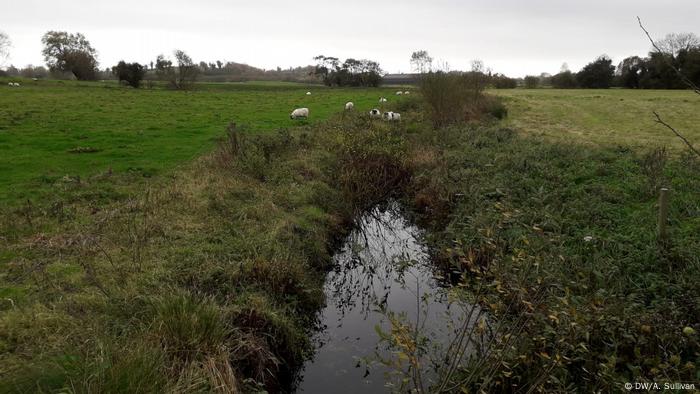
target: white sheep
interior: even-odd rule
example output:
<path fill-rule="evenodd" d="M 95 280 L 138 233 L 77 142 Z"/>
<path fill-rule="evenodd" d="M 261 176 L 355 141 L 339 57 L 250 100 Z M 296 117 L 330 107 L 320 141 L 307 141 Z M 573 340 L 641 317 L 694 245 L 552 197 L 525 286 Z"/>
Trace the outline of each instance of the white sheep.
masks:
<path fill-rule="evenodd" d="M 409 95 L 410 93 L 410 91 L 404 91 L 403 94 L 405 95 Z"/>
<path fill-rule="evenodd" d="M 388 100 L 384 97 L 380 97 L 379 102 L 382 103 L 388 102 L 386 101 Z"/>
<path fill-rule="evenodd" d="M 306 95 L 311 95 L 312 94 L 309 90 L 308 92 L 307 90 Z"/>
<path fill-rule="evenodd" d="M 37 82 L 38 80 L 38 78 L 32 78 L 32 81 Z"/>
<path fill-rule="evenodd" d="M 398 91 L 397 90 L 396 95 L 401 95 L 404 93 L 402 91 Z"/>
<path fill-rule="evenodd" d="M 298 108 L 294 110 L 293 110 L 291 114 L 290 115 L 290 119 L 307 118 L 309 117 L 309 109 L 307 108 Z"/>
<path fill-rule="evenodd" d="M 15 86 L 14 85 L 12 82 L 8 82 L 8 86 L 11 87 Z"/>
<path fill-rule="evenodd" d="M 370 118 L 379 118 L 381 117 L 381 113 L 380 110 L 375 108 L 375 109 L 370 110 L 369 113 Z"/>
<path fill-rule="evenodd" d="M 352 102 L 347 102 L 345 105 L 345 110 L 352 110 L 354 107 L 354 103 Z"/>
<path fill-rule="evenodd" d="M 383 112 L 383 119 L 387 121 L 400 121 L 400 117 L 401 118 L 399 113 L 391 112 L 393 111 Z"/>
<path fill-rule="evenodd" d="M 20 87 L 21 86 L 20 83 L 15 82 L 14 85 L 16 87 Z"/>

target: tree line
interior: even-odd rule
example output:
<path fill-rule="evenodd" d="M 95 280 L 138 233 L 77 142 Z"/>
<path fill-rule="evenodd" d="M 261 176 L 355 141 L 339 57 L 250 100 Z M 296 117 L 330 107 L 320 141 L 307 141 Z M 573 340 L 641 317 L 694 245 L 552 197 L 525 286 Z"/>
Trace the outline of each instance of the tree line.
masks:
<path fill-rule="evenodd" d="M 172 89 L 190 89 L 196 80 L 203 79 L 210 81 L 244 80 L 257 79 L 298 81 L 306 81 L 319 78 L 316 67 L 311 66 L 291 68 L 284 70 L 279 67 L 274 70 L 265 70 L 239 63 L 220 61 L 195 63 L 189 55 L 181 50 L 174 50 L 172 58 L 161 54 L 155 60 L 145 64 L 121 60 L 117 65 L 100 70 L 98 67 L 97 52 L 84 35 L 80 33 L 70 33 L 63 31 L 49 31 L 42 36 L 42 54 L 47 67 L 28 65 L 20 70 L 12 65 L 0 71 L 0 76 L 20 76 L 28 78 L 64 77 L 73 77 L 78 80 L 117 79 L 121 84 L 139 88 L 145 80 L 150 87 L 156 79 L 165 83 Z M 376 86 L 381 78 L 379 65 L 373 62 L 348 59 L 343 65 L 341 73 L 333 77 L 336 84 L 348 84 L 366 86 Z M 5 33 L 0 32 L 0 62 L 8 57 L 11 42 Z M 361 75 L 358 82 L 355 75 L 359 71 Z"/>
<path fill-rule="evenodd" d="M 565 64 L 559 73 L 552 75 L 528 76 L 523 79 L 523 86 L 530 88 L 535 88 L 541 86 L 549 86 L 566 89 L 573 88 L 605 88 L 616 87 L 638 89 L 687 89 L 687 85 L 679 75 L 678 71 L 695 84 L 700 84 L 700 38 L 692 33 L 673 33 L 658 41 L 659 51 L 651 50 L 646 57 L 632 56 L 623 59 L 616 67 L 611 59 L 604 54 L 585 66 L 577 73 L 571 72 Z"/>

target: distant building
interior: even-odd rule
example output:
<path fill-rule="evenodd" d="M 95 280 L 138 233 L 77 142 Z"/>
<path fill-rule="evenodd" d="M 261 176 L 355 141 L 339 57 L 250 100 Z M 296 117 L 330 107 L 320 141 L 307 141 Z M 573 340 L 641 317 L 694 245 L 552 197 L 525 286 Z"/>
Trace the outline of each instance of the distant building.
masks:
<path fill-rule="evenodd" d="M 383 77 L 383 85 L 417 85 L 419 81 L 420 74 L 388 74 Z"/>

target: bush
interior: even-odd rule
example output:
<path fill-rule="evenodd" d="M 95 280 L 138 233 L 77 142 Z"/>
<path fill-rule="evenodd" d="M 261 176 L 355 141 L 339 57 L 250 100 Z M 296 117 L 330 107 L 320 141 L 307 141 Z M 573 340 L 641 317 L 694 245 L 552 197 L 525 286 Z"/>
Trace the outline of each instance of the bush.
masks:
<path fill-rule="evenodd" d="M 140 84 L 146 73 L 146 71 L 144 67 L 138 63 L 127 63 L 122 60 L 118 64 L 112 68 L 112 72 L 117 78 L 119 82 L 123 81 L 127 82 L 129 86 L 136 88 L 140 88 Z"/>
<path fill-rule="evenodd" d="M 510 78 L 502 74 L 494 74 L 491 79 L 493 87 L 497 89 L 512 89 L 517 87 L 517 80 L 513 78 Z"/>
<path fill-rule="evenodd" d="M 554 75 L 551 79 L 552 86 L 555 88 L 564 89 L 571 89 L 577 87 L 575 75 L 570 71 L 567 70 Z"/>
<path fill-rule="evenodd" d="M 524 79 L 525 88 L 530 89 L 534 89 L 538 87 L 539 85 L 539 77 L 535 76 L 526 76 Z"/>
<path fill-rule="evenodd" d="M 489 78 L 481 72 L 457 73 L 431 72 L 422 77 L 420 88 L 425 101 L 428 107 L 429 114 L 435 127 L 441 127 L 463 121 L 478 119 L 482 112 L 483 93 Z"/>
<path fill-rule="evenodd" d="M 507 118 L 508 113 L 507 107 L 503 103 L 501 99 L 496 97 L 490 96 L 486 96 L 484 100 L 482 105 L 484 112 L 492 116 L 497 119 L 501 120 Z"/>

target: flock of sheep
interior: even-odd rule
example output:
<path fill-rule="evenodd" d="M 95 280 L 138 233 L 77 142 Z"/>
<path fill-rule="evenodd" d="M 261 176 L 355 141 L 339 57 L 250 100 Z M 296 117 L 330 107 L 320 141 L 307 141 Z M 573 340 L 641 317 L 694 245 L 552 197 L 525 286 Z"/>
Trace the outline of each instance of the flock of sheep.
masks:
<path fill-rule="evenodd" d="M 19 83 L 15 82 L 8 82 L 8 86 L 11 87 L 20 87 L 21 85 Z"/>
<path fill-rule="evenodd" d="M 401 121 L 401 114 L 396 112 L 388 111 L 382 113 L 379 109 L 375 108 L 369 111 L 369 117 L 372 119 L 377 119 L 381 118 L 387 121 Z M 309 109 L 304 107 L 305 108 L 300 108 L 294 109 L 290 115 L 290 119 L 305 119 L 309 117 Z M 347 102 L 345 105 L 345 110 L 349 111 L 354 109 L 354 102 Z M 397 91 L 395 95 L 409 95 L 411 91 Z M 380 97 L 379 101 L 380 105 L 389 101 L 384 97 Z M 311 91 L 307 91 L 305 95 L 311 95 Z"/>

